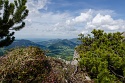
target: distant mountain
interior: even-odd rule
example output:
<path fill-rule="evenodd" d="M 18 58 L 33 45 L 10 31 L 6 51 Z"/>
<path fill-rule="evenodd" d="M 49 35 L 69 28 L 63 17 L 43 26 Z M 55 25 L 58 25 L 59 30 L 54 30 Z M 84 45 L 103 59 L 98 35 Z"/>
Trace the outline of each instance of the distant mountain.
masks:
<path fill-rule="evenodd" d="M 74 52 L 74 48 L 79 44 L 77 44 L 67 39 L 62 39 L 64 40 L 61 40 L 57 42 L 57 41 L 49 46 L 48 49 L 50 51 L 47 55 L 49 56 L 60 57 L 67 60 L 71 60 L 73 56 Z"/>
<path fill-rule="evenodd" d="M 5 48 L 0 48 L 0 56 L 2 56 L 3 55 L 5 50 L 3 49 Z"/>
<path fill-rule="evenodd" d="M 48 47 L 53 44 L 57 43 L 58 42 L 63 40 L 61 39 L 53 39 L 49 40 L 40 42 L 35 42 L 38 44 L 43 45 L 47 47 Z"/>
<path fill-rule="evenodd" d="M 77 39 L 79 38 L 74 38 L 69 40 L 77 44 L 81 44 L 80 40 Z"/>
<path fill-rule="evenodd" d="M 69 40 L 65 39 L 63 40 L 62 40 L 53 44 L 48 47 L 50 49 L 62 49 L 60 48 L 64 49 L 62 48 L 68 48 L 72 49 L 73 48 L 74 49 L 77 44 Z"/>
<path fill-rule="evenodd" d="M 56 43 L 63 41 L 68 40 L 76 44 L 80 44 L 80 41 L 76 38 L 72 38 L 74 39 L 53 39 L 45 41 L 37 42 L 35 43 L 42 45 L 44 45 L 48 47 Z"/>
<path fill-rule="evenodd" d="M 23 39 L 19 40 L 16 40 L 9 46 L 5 48 L 8 49 L 18 47 L 23 47 L 34 46 L 39 47 L 45 49 L 46 47 L 42 45 L 37 44 L 31 41 Z"/>
<path fill-rule="evenodd" d="M 22 47 L 35 46 L 41 48 L 45 50 L 49 50 L 49 53 L 46 54 L 47 56 L 60 57 L 64 59 L 71 60 L 73 56 L 74 50 L 74 49 L 79 43 L 77 38 L 73 38 L 75 39 L 68 39 L 70 40 L 66 39 L 53 39 L 45 41 L 37 42 L 35 43 L 29 40 L 22 39 L 20 40 L 16 40 L 9 46 L 4 49 L 8 49 L 18 47 Z M 1 56 L 4 50 L 0 50 L 0 51 Z"/>

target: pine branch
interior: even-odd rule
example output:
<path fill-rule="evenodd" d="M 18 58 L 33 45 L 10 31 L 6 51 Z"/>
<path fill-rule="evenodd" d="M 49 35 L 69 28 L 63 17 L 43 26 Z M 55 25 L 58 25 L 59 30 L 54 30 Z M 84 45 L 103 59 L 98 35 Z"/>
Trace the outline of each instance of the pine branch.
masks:
<path fill-rule="evenodd" d="M 22 21 L 28 16 L 28 12 L 29 12 L 27 9 L 26 4 L 27 0 L 14 0 L 14 3 L 9 3 L 9 0 L 0 0 L 0 11 L 1 9 L 5 10 L 3 12 L 3 14 L 0 18 L 0 47 L 7 46 L 11 44 L 14 40 L 15 39 L 14 34 L 14 32 L 11 33 L 10 30 L 17 31 L 18 31 L 25 27 L 25 22 Z M 0 13 L 1 15 L 1 11 Z"/>
<path fill-rule="evenodd" d="M 109 65 L 109 70 L 116 76 L 123 79 L 124 81 L 125 79 L 125 77 L 121 75 L 118 74 L 111 69 L 115 69 L 113 66 Z"/>

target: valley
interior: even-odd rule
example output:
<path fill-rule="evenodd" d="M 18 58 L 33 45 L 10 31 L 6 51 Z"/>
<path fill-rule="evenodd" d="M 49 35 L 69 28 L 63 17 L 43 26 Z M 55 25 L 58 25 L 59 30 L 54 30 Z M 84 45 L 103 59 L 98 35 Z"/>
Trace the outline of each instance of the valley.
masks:
<path fill-rule="evenodd" d="M 3 48 L 0 49 L 0 55 L 2 56 L 6 50 L 8 50 L 21 47 L 26 47 L 33 46 L 38 47 L 46 51 L 46 55 L 49 56 L 53 57 L 60 58 L 67 60 L 72 60 L 73 55 L 75 47 L 80 44 L 80 43 L 77 38 L 72 38 L 74 39 L 53 39 L 42 41 L 41 40 L 34 42 L 32 40 L 28 40 L 24 39 L 15 40 L 10 46 Z"/>

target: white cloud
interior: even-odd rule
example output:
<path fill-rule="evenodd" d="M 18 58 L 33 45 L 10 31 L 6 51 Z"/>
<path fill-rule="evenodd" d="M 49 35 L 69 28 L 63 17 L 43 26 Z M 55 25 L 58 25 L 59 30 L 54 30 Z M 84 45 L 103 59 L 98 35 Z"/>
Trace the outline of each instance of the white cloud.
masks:
<path fill-rule="evenodd" d="M 73 25 L 86 22 L 90 20 L 92 18 L 92 14 L 91 16 L 92 12 L 91 9 L 87 11 L 80 14 L 80 15 L 73 18 L 69 20 L 70 19 L 66 20 L 66 24 L 69 25 Z"/>
<path fill-rule="evenodd" d="M 91 13 L 92 13 L 91 8 L 88 12 L 82 13 L 81 12 L 80 16 L 78 16 L 73 19 L 72 20 L 76 22 L 85 22 L 91 19 L 92 18 Z"/>
<path fill-rule="evenodd" d="M 47 0 L 26 0 L 28 1 L 27 5 L 29 10 L 31 11 L 35 11 L 36 10 L 45 8 L 46 4 L 47 4 Z"/>
<path fill-rule="evenodd" d="M 79 33 L 86 33 L 90 32 L 94 29 L 101 29 L 107 31 L 114 31 L 112 32 L 117 31 L 123 31 L 125 30 L 125 26 L 124 23 L 125 25 L 125 20 L 119 19 L 114 19 L 112 16 L 116 14 L 112 11 L 109 10 L 104 10 L 105 11 L 101 10 L 96 10 L 98 11 L 90 9 L 87 11 L 82 12 L 79 16 L 73 17 L 75 18 L 68 20 L 70 19 L 66 20 L 66 24 L 65 25 L 67 24 L 68 26 L 72 26 L 71 25 L 77 28 L 78 27 L 82 28 L 80 29 L 76 29 L 79 30 Z M 110 11 L 109 12 L 109 13 L 107 12 Z M 107 13 L 109 14 L 105 14 Z"/>
<path fill-rule="evenodd" d="M 50 37 L 62 37 L 60 36 L 64 37 L 66 35 L 64 35 L 65 33 L 61 31 L 65 31 L 68 29 L 64 28 L 66 29 L 63 28 L 64 25 L 59 26 L 61 27 L 55 27 L 58 25 L 62 22 L 66 21 L 65 20 L 70 18 L 69 14 L 64 12 L 65 13 L 55 13 L 51 12 L 43 13 L 38 10 L 40 9 L 44 9 L 44 8 L 48 2 L 46 1 L 48 0 L 37 0 L 37 2 L 34 1 L 36 0 L 29 0 L 27 4 L 28 6 L 28 8 L 30 12 L 28 16 L 25 20 L 26 24 L 26 27 L 24 28 L 20 31 L 15 33 L 15 36 L 18 38 L 35 38 Z M 39 1 L 41 2 L 41 6 L 38 7 L 37 5 Z"/>
<path fill-rule="evenodd" d="M 110 10 L 94 10 L 92 9 L 81 11 L 78 16 L 74 16 L 70 13 L 65 12 L 63 13 L 55 13 L 51 12 L 43 13 L 38 10 L 41 9 L 47 9 L 46 4 L 48 4 L 48 0 L 28 0 L 28 1 L 27 5 L 30 12 L 28 16 L 25 21 L 26 21 L 26 27 L 20 31 L 18 32 L 16 32 L 16 37 L 19 38 L 44 38 L 42 37 L 48 38 L 46 37 L 50 38 L 54 37 L 56 38 L 65 37 L 77 37 L 78 34 L 83 33 L 88 33 L 92 31 L 92 29 L 96 28 L 97 29 L 102 29 L 106 31 L 121 31 L 125 30 L 125 20 L 119 19 L 113 19 L 115 18 L 111 17 L 115 15 L 114 11 Z"/>
<path fill-rule="evenodd" d="M 92 23 L 97 24 L 97 25 L 100 24 L 108 24 L 112 22 L 113 20 L 110 15 L 101 15 L 100 13 L 98 14 L 92 19 Z"/>
<path fill-rule="evenodd" d="M 86 29 L 92 29 L 96 28 L 97 29 L 102 29 L 106 31 L 124 31 L 125 27 L 124 23 L 125 25 L 125 20 L 117 19 L 118 20 L 113 19 L 110 15 L 104 15 L 98 14 L 89 22 L 87 22 L 86 27 Z"/>

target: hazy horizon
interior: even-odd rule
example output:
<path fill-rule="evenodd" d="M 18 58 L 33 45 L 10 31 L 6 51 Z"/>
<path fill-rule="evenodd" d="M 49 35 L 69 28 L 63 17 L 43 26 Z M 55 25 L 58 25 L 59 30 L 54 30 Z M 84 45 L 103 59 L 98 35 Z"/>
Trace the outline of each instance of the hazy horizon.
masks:
<path fill-rule="evenodd" d="M 65 39 L 69 39 L 67 40 L 74 39 L 76 38 L 19 38 L 14 40 L 29 40 L 34 42 L 38 42 L 51 40 L 62 39 L 62 40 Z"/>

